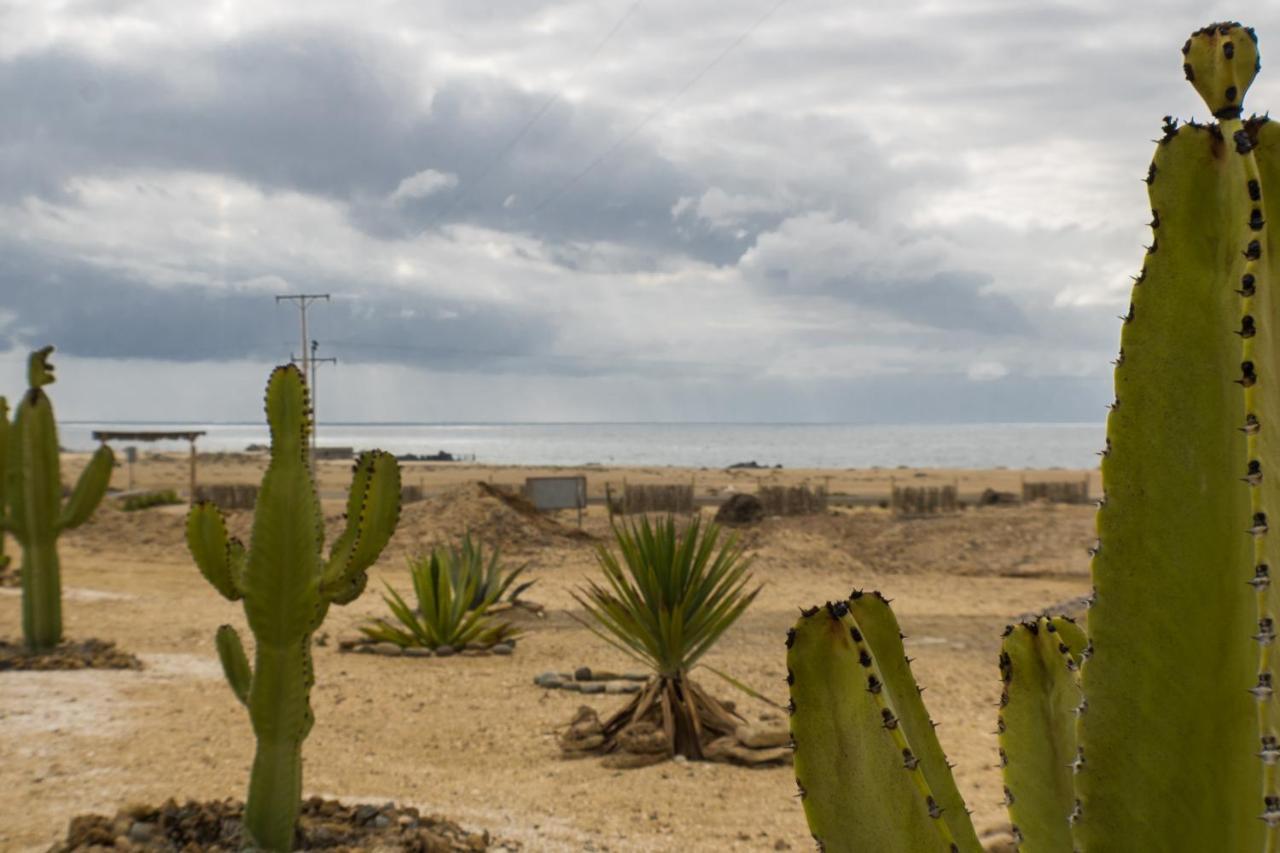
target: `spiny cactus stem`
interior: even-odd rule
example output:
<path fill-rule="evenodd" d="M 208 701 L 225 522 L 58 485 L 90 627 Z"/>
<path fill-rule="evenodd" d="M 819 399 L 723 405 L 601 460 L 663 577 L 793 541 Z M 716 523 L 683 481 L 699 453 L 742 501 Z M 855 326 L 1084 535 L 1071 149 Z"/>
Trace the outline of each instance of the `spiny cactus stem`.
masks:
<path fill-rule="evenodd" d="M 1259 168 L 1240 118 L 1224 118 L 1220 123 L 1224 139 L 1233 140 L 1236 153 L 1242 158 L 1249 194 L 1243 216 L 1245 222 L 1243 247 L 1246 260 L 1243 277 L 1254 284 L 1241 292 L 1241 365 L 1255 363 L 1254 300 L 1257 287 L 1263 274 L 1260 253 L 1252 251 L 1252 245 L 1266 245 L 1265 222 L 1262 218 L 1263 202 Z M 1250 489 L 1254 558 L 1250 573 L 1266 562 L 1267 524 L 1259 522 L 1266 517 L 1262 497 L 1261 479 L 1265 474 L 1257 464 L 1259 458 L 1259 429 L 1246 432 L 1247 457 L 1245 481 Z M 1265 819 L 1277 794 L 1276 764 L 1264 762 L 1262 792 L 1264 805 L 1263 818 L 1267 826 L 1265 851 L 1276 853 L 1278 840 L 1277 822 Z M 1260 743 L 1277 735 L 1271 724 L 1271 697 L 1259 698 L 1257 705 Z M 1266 641 L 1260 628 L 1258 673 L 1260 680 L 1265 676 L 1274 681 L 1272 667 L 1272 643 Z M 1255 585 L 1258 622 L 1259 626 L 1274 624 L 1274 615 L 1269 609 L 1268 592 L 1265 586 Z M 1261 382 L 1270 381 L 1272 377 L 1265 374 L 1256 381 L 1243 385 L 1245 411 L 1251 414 L 1258 411 L 1256 400 Z"/>
<path fill-rule="evenodd" d="M 904 767 L 908 772 L 927 806 L 934 827 L 948 850 L 958 850 L 954 835 L 945 821 L 939 819 L 942 810 L 937 806 L 937 799 L 918 761 L 904 761 Z M 913 755 L 910 745 L 886 696 L 886 691 L 878 687 L 867 691 L 872 695 L 884 722 L 883 727 L 889 733 L 899 753 L 905 756 Z M 868 684 L 884 685 L 884 678 L 876 659 L 867 643 L 856 634 L 852 634 L 855 647 L 868 675 Z M 847 624 L 852 621 L 846 616 L 843 620 Z"/>

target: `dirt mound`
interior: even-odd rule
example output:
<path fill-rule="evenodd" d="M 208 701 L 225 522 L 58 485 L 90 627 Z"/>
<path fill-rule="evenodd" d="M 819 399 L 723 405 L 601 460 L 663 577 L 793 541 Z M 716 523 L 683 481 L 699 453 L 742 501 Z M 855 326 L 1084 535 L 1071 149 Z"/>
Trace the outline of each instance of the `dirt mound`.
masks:
<path fill-rule="evenodd" d="M 22 645 L 0 640 L 0 670 L 74 670 L 90 668 L 99 669 L 142 669 L 142 663 L 136 656 L 116 648 L 115 643 L 91 638 L 83 641 L 62 643 L 50 651 L 32 654 Z"/>
<path fill-rule="evenodd" d="M 50 849 L 58 853 L 74 851 L 124 848 L 140 851 L 235 851 L 241 849 L 243 804 L 231 799 L 222 801 L 177 803 L 171 799 L 160 807 L 132 806 L 118 812 L 113 818 L 101 815 L 80 815 L 71 820 L 66 839 Z M 439 815 L 422 816 L 416 808 L 398 808 L 394 804 L 349 806 L 336 801 L 313 797 L 303 803 L 297 835 L 298 849 L 338 848 L 351 850 L 483 851 L 493 849 L 520 849 L 514 842 L 494 842 L 487 832 L 470 832 Z"/>
<path fill-rule="evenodd" d="M 436 544 L 455 543 L 467 532 L 487 546 L 511 550 L 531 549 L 569 540 L 591 540 L 591 536 L 573 528 L 568 528 L 543 515 L 524 497 L 483 482 L 477 482 L 456 487 L 436 496 L 404 507 L 393 543 L 408 551 L 421 550 Z"/>

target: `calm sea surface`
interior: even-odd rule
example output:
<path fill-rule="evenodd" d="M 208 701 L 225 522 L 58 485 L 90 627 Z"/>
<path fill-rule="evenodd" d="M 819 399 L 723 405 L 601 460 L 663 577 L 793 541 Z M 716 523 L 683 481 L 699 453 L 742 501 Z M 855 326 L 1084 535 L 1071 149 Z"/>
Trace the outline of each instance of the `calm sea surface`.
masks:
<path fill-rule="evenodd" d="M 397 453 L 432 453 L 442 450 L 492 464 L 569 465 L 582 464 L 717 467 L 753 460 L 765 465 L 781 464 L 789 468 L 837 468 L 905 465 L 914 467 L 1013 468 L 1092 468 L 1099 462 L 1095 452 L 1104 444 L 1103 424 L 988 424 L 895 426 L 832 424 L 663 424 L 645 423 L 497 424 L 322 424 L 317 435 L 322 446 L 378 447 Z M 91 430 L 206 430 L 198 446 L 203 451 L 242 451 L 251 443 L 267 443 L 265 424 L 191 424 L 74 422 L 61 424 L 61 444 L 72 449 L 92 448 Z M 155 450 L 186 450 L 185 442 L 152 444 Z"/>

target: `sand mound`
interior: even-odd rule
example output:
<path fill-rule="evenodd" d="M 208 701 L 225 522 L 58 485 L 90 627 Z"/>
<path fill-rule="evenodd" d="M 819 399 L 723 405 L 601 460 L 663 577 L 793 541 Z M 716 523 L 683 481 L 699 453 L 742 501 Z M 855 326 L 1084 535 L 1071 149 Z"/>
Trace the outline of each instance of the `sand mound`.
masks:
<path fill-rule="evenodd" d="M 575 528 L 566 527 L 538 512 L 528 500 L 519 495 L 502 490 L 483 482 L 475 482 L 456 487 L 429 499 L 407 505 L 402 510 L 400 523 L 392 545 L 412 552 L 436 544 L 455 543 L 467 532 L 487 546 L 511 550 L 531 549 L 569 540 L 590 541 L 593 537 Z"/>

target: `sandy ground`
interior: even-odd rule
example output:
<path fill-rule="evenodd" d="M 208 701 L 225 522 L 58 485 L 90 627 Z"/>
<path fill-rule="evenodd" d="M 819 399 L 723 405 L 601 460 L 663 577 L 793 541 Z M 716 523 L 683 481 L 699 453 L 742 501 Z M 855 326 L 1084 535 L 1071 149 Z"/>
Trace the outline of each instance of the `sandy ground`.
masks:
<path fill-rule="evenodd" d="M 323 630 L 331 641 L 316 650 L 315 728 L 306 746 L 306 792 L 352 800 L 412 804 L 540 850 L 805 850 L 811 847 L 790 768 L 750 769 L 707 763 L 671 763 L 624 772 L 560 758 L 552 733 L 583 703 L 606 711 L 622 699 L 545 691 L 530 683 L 537 673 L 587 665 L 625 671 L 635 666 L 569 618 L 581 614 L 569 592 L 595 572 L 594 543 L 552 525 L 532 522 L 465 482 L 519 483 L 534 470 L 414 464 L 404 479 L 441 495 L 406 507 L 398 535 L 374 571 L 369 593 L 350 606 L 332 609 Z M 111 639 L 145 659 L 144 672 L 0 673 L 0 850 L 41 849 L 61 836 L 71 815 L 112 811 L 129 802 L 243 796 L 253 741 L 247 717 L 221 679 L 212 633 L 224 621 L 244 627 L 241 609 L 216 595 L 191 564 L 182 541 L 183 506 L 124 514 L 108 501 L 92 522 L 62 538 L 67 634 Z M 980 831 L 1000 827 L 1004 820 L 993 730 L 999 686 L 996 658 L 1001 628 L 1017 614 L 1043 609 L 1088 591 L 1087 546 L 1094 537 L 1090 507 L 1033 505 L 974 509 L 936 520 L 898 520 L 880 509 L 843 509 L 818 517 L 768 520 L 745 534 L 765 591 L 706 660 L 780 702 L 786 701 L 783 637 L 799 606 L 843 596 L 854 587 L 880 588 L 895 601 L 919 679 Z M 529 623 L 513 657 L 414 659 L 339 654 L 334 640 L 385 607 L 377 594 L 383 580 L 407 590 L 406 553 L 469 529 L 497 544 L 539 582 L 526 596 L 547 606 L 549 616 Z M 915 483 L 959 481 L 964 494 L 991 487 L 1014 490 L 1024 472 L 811 471 L 731 472 L 652 468 L 587 470 L 592 493 L 603 493 L 603 481 L 696 482 L 700 488 L 751 490 L 758 475 L 784 482 L 827 482 L 834 493 L 887 493 L 890 477 Z M 254 482 L 262 460 L 231 455 L 201 460 L 205 482 Z M 182 487 L 187 459 L 177 455 L 136 465 L 137 485 Z M 778 719 L 776 709 L 741 694 L 705 670 L 696 676 L 719 696 L 736 700 L 747 719 Z M 321 480 L 333 534 L 349 465 L 329 463 Z M 0 590 L 0 636 L 17 637 L 21 618 L 17 590 Z M 585 529 L 602 542 L 609 532 L 603 510 L 592 508 Z M 232 529 L 247 532 L 250 516 L 234 513 Z M 1084 472 L 1051 472 L 1050 476 L 1079 480 Z"/>

